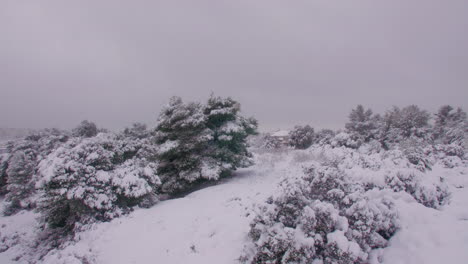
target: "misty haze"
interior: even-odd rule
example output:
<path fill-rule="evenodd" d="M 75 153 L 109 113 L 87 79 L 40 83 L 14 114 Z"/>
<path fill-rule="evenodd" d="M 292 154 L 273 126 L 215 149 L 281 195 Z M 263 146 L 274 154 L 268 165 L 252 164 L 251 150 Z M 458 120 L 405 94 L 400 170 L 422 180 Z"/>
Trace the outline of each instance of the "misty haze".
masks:
<path fill-rule="evenodd" d="M 276 0 L 122 1 L 60 1 L 56 0 L 28 1 L 0 0 L 0 263 L 109 264 L 121 263 L 208 264 L 396 264 L 465 264 L 468 254 L 468 0 L 384 1 L 360 0 L 339 2 L 320 0 L 280 1 Z"/>

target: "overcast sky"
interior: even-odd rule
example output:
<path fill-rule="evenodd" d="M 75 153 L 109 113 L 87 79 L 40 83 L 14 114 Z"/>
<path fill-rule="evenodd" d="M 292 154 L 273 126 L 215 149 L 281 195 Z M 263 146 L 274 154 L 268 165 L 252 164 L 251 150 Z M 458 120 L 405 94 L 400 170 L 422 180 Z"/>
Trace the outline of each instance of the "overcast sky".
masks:
<path fill-rule="evenodd" d="M 310 124 L 316 127 L 338 128 L 343 125 L 351 108 L 358 104 L 369 106 L 376 112 L 381 112 L 393 105 L 401 106 L 415 104 L 432 111 L 445 103 L 468 108 L 468 0 L 390 0 L 347 1 L 281 0 L 163 0 L 128 1 L 112 0 L 40 1 L 0 0 L 0 127 L 22 127 L 37 128 L 50 127 L 71 128 L 84 119 L 92 120 L 102 127 L 117 129 L 138 121 L 154 125 L 161 107 L 173 95 L 179 95 L 185 100 L 205 100 L 211 92 L 223 96 L 231 96 L 241 102 L 243 113 L 257 118 L 263 129 L 287 128 L 296 124 Z"/>

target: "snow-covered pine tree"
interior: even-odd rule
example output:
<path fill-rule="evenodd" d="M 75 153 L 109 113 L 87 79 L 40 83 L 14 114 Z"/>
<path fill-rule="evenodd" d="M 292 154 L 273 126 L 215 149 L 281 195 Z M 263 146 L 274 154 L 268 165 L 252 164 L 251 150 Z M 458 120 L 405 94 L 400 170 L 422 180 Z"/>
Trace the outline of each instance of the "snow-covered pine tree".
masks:
<path fill-rule="evenodd" d="M 160 162 L 158 168 L 158 174 L 163 182 L 162 191 L 168 193 L 175 193 L 185 191 L 191 188 L 197 183 L 208 180 L 218 180 L 221 176 L 225 175 L 238 168 L 245 167 L 251 165 L 250 154 L 247 149 L 246 137 L 256 132 L 257 124 L 253 118 L 245 118 L 239 115 L 240 104 L 230 98 L 225 99 L 212 96 L 204 106 L 198 103 L 185 103 L 178 97 L 171 98 L 170 102 L 161 112 L 156 129 L 156 142 L 160 145 L 158 158 Z"/>
<path fill-rule="evenodd" d="M 19 149 L 12 153 L 8 162 L 8 168 L 6 169 L 7 181 L 7 192 L 6 199 L 7 203 L 5 207 L 4 214 L 9 215 L 16 213 L 18 210 L 31 207 L 31 201 L 28 199 L 31 195 L 34 189 L 34 184 L 30 181 L 35 173 L 36 165 L 37 150 L 30 145 L 24 145 L 24 149 Z"/>
<path fill-rule="evenodd" d="M 415 105 L 411 105 L 401 109 L 397 107 L 393 107 L 393 109 L 387 112 L 383 118 L 379 131 L 379 139 L 384 147 L 387 148 L 394 143 L 398 143 L 406 139 L 413 137 L 424 139 L 429 139 L 430 135 L 429 131 L 430 127 L 429 123 L 430 115 L 427 111 L 421 109 Z"/>
<path fill-rule="evenodd" d="M 176 193 L 187 189 L 196 182 L 202 179 L 201 170 L 201 166 L 204 153 L 208 146 L 208 141 L 212 140 L 212 135 L 210 130 L 206 128 L 206 119 L 201 105 L 197 103 L 184 103 L 180 97 L 172 97 L 169 102 L 162 110 L 159 116 L 156 128 L 156 143 L 159 144 L 158 157 L 159 162 L 158 169 L 158 174 L 161 178 L 162 182 L 162 192 L 169 193 Z"/>
<path fill-rule="evenodd" d="M 247 136 L 257 134 L 257 121 L 253 118 L 246 118 L 240 115 L 240 104 L 236 101 L 229 97 L 225 98 L 217 97 L 212 95 L 209 99 L 203 110 L 206 120 L 206 127 L 211 131 L 212 139 L 209 143 L 209 148 L 206 153 L 207 159 L 204 158 L 202 174 L 206 174 L 215 179 L 230 173 L 238 168 L 243 168 L 252 165 L 251 154 L 247 148 Z"/>
<path fill-rule="evenodd" d="M 457 145 L 464 145 L 465 136 L 468 131 L 467 113 L 460 108 L 454 109 L 451 105 L 446 105 L 441 107 L 435 115 L 434 134 L 434 138 L 437 143 L 444 144 L 450 144 L 454 143 Z"/>
<path fill-rule="evenodd" d="M 128 137 L 141 139 L 150 137 L 151 136 L 151 132 L 147 129 L 147 125 L 146 124 L 135 122 L 137 123 L 133 123 L 131 127 L 129 127 L 125 128 L 123 132 L 124 136 Z"/>
<path fill-rule="evenodd" d="M 45 158 L 54 150 L 68 140 L 68 133 L 55 129 L 47 129 L 30 135 L 24 139 L 10 142 L 8 147 L 9 151 L 8 158 L 3 166 L 4 168 L 2 177 L 6 184 L 6 195 L 5 199 L 6 203 L 5 207 L 4 214 L 9 215 L 13 214 L 22 209 L 30 209 L 35 207 L 35 202 L 32 198 L 36 192 L 34 185 L 35 185 L 37 168 L 38 163 Z"/>
<path fill-rule="evenodd" d="M 7 176 L 6 171 L 8 167 L 8 163 L 9 155 L 6 153 L 2 154 L 0 154 L 0 196 L 2 196 L 7 193 L 6 187 L 7 185 Z"/>
<path fill-rule="evenodd" d="M 368 142 L 374 138 L 376 134 L 380 117 L 379 115 L 374 115 L 371 109 L 364 109 L 363 105 L 359 105 L 354 109 L 353 109 L 349 115 L 349 121 L 345 125 L 346 130 L 351 136 L 355 140 L 361 143 Z"/>
<path fill-rule="evenodd" d="M 91 122 L 87 120 L 83 120 L 77 127 L 72 130 L 73 135 L 77 137 L 93 137 L 97 135 L 99 131 L 95 123 Z"/>
<path fill-rule="evenodd" d="M 289 145 L 297 149 L 305 149 L 309 147 L 313 144 L 314 138 L 315 137 L 314 130 L 311 126 L 307 125 L 305 126 L 295 126 L 294 129 L 289 132 Z"/>

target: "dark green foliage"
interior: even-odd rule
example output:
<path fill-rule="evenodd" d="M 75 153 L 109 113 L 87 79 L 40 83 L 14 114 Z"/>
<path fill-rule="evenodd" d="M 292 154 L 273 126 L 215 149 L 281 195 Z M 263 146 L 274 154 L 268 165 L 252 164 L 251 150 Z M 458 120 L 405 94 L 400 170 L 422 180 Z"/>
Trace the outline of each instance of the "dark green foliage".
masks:
<path fill-rule="evenodd" d="M 156 140 L 160 148 L 158 157 L 159 161 L 158 172 L 163 182 L 162 191 L 168 193 L 175 193 L 184 191 L 189 189 L 197 183 L 208 180 L 216 180 L 238 168 L 249 166 L 251 162 L 249 158 L 251 154 L 247 151 L 246 137 L 256 132 L 257 125 L 256 120 L 243 118 L 239 115 L 240 104 L 230 98 L 211 97 L 205 106 L 198 103 L 183 103 L 180 97 L 173 97 L 165 108 L 161 112 L 156 129 Z"/>
<path fill-rule="evenodd" d="M 79 137 L 93 137 L 97 135 L 98 131 L 98 129 L 95 123 L 85 120 L 83 120 L 77 127 L 72 130 L 74 136 Z"/>
<path fill-rule="evenodd" d="M 380 115 L 374 115 L 371 109 L 364 109 L 363 105 L 359 105 L 354 109 L 352 110 L 349 116 L 349 122 L 345 126 L 347 131 L 353 138 L 353 139 L 358 141 L 362 143 L 368 142 L 373 139 L 376 135 L 376 131 L 378 127 L 380 119 Z"/>
<path fill-rule="evenodd" d="M 454 109 L 451 105 L 446 105 L 442 106 L 436 114 L 433 136 L 437 143 L 444 144 L 450 144 L 454 143 L 458 145 L 464 145 L 465 136 L 468 131 L 467 113 L 460 108 Z"/>
<path fill-rule="evenodd" d="M 429 139 L 430 137 L 429 129 L 430 129 L 429 123 L 430 117 L 429 113 L 415 105 L 411 105 L 401 109 L 395 106 L 391 111 L 387 112 L 383 118 L 382 123 L 379 130 L 380 130 L 379 140 L 385 148 L 389 148 L 390 145 L 401 142 L 406 139 L 413 137 L 424 139 Z"/>
<path fill-rule="evenodd" d="M 289 134 L 289 145 L 297 149 L 305 149 L 311 146 L 313 143 L 315 135 L 314 133 L 314 129 L 308 125 L 304 126 L 295 126 L 295 127 Z"/>

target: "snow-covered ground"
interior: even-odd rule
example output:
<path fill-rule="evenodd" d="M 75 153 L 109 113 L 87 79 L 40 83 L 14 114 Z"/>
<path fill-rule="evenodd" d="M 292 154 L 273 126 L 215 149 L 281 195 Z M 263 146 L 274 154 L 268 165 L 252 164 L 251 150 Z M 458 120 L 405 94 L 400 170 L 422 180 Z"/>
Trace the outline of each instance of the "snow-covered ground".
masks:
<path fill-rule="evenodd" d="M 44 259 L 43 263 L 98 263 L 107 264 L 154 263 L 183 264 L 187 263 L 220 264 L 238 263 L 238 259 L 247 240 L 247 234 L 252 217 L 250 208 L 256 203 L 261 203 L 276 190 L 278 183 L 284 176 L 297 174 L 297 170 L 301 170 L 301 163 L 307 164 L 307 159 L 299 152 L 293 153 L 277 152 L 257 155 L 257 165 L 250 168 L 237 171 L 234 177 L 223 180 L 218 184 L 192 193 L 182 198 L 163 201 L 149 209 L 139 209 L 127 216 L 106 223 L 96 224 L 91 230 L 81 233 L 78 242 L 58 251 L 53 251 Z M 425 207 L 415 201 L 399 200 L 397 204 L 402 223 L 401 229 L 391 240 L 390 247 L 383 249 L 384 264 L 391 264 L 438 264 L 443 263 L 464 264 L 468 258 L 468 169 L 463 167 L 458 169 L 438 171 L 436 167 L 431 173 L 442 173 L 446 177 L 452 193 L 451 203 L 440 210 Z M 0 218 L 0 234 L 10 238 L 0 243 L 6 243 L 15 239 L 27 240 L 31 238 L 35 222 L 33 213 L 22 213 L 11 217 Z M 21 245 L 16 245 L 0 254 L 0 263 L 18 263 L 11 260 L 21 253 Z"/>

